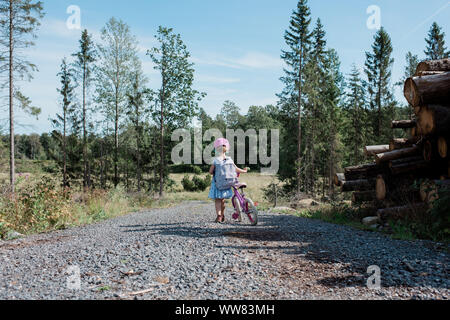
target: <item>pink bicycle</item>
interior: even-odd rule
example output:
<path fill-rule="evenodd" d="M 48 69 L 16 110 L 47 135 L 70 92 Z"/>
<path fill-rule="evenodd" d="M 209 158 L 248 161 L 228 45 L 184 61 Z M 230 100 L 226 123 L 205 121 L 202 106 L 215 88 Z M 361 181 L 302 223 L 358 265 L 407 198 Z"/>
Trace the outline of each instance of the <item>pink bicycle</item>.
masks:
<path fill-rule="evenodd" d="M 242 212 L 246 215 L 250 222 L 252 226 L 256 226 L 258 223 L 258 211 L 254 202 L 249 198 L 245 196 L 244 189 L 248 187 L 246 183 L 239 183 L 233 187 L 234 195 L 232 199 L 233 206 L 235 210 L 235 212 L 232 217 L 235 221 L 242 222 Z M 238 173 L 238 178 L 240 175 Z"/>

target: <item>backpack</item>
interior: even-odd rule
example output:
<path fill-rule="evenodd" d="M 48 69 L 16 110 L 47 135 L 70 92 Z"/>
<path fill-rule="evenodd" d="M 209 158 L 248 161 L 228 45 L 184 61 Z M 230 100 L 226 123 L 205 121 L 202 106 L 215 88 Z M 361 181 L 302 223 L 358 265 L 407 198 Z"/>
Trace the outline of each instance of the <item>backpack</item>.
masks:
<path fill-rule="evenodd" d="M 217 189 L 221 191 L 228 190 L 239 182 L 237 176 L 236 169 L 235 165 L 233 161 L 229 156 L 225 160 L 221 160 L 217 159 L 214 160 L 215 172 L 214 178 Z"/>

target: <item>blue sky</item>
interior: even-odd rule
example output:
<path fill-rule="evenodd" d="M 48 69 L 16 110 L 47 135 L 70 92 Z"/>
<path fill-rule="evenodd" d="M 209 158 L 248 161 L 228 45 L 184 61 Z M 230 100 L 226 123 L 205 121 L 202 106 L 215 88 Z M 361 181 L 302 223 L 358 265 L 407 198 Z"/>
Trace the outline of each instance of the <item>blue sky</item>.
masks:
<path fill-rule="evenodd" d="M 279 79 L 283 74 L 283 64 L 280 58 L 281 49 L 285 47 L 283 36 L 288 25 L 292 11 L 296 6 L 297 0 L 231 0 L 225 1 L 209 0 L 134 0 L 124 1 L 88 0 L 43 0 L 46 14 L 38 34 L 37 45 L 28 52 L 28 57 L 40 67 L 32 83 L 21 83 L 24 93 L 31 97 L 34 105 L 43 108 L 39 121 L 17 111 L 17 133 L 46 132 L 52 130 L 49 118 L 59 112 L 57 88 L 58 84 L 57 75 L 62 58 L 76 51 L 80 34 L 79 30 L 70 30 L 66 27 L 67 9 L 72 4 L 81 8 L 81 26 L 88 29 L 98 39 L 99 32 L 109 18 L 114 16 L 127 22 L 140 42 L 141 57 L 152 88 L 158 88 L 158 77 L 153 69 L 149 58 L 145 56 L 145 50 L 156 44 L 153 38 L 159 25 L 171 27 L 181 35 L 189 50 L 195 63 L 196 75 L 195 87 L 209 95 L 199 104 L 211 115 L 217 114 L 225 100 L 231 100 L 237 103 L 245 114 L 250 105 L 263 105 L 276 102 L 276 94 L 283 90 Z M 405 63 L 405 55 L 409 51 L 423 58 L 427 33 L 434 20 L 446 31 L 446 45 L 450 48 L 450 0 L 309 0 L 313 21 L 320 17 L 327 33 L 328 46 L 337 50 L 342 64 L 342 72 L 347 76 L 353 63 L 362 68 L 365 58 L 365 51 L 370 50 L 375 30 L 368 30 L 366 23 L 368 19 L 367 8 L 376 4 L 381 10 L 381 22 L 392 37 L 395 62 L 392 79 L 396 81 L 402 76 Z M 397 89 L 397 97 L 402 101 L 401 91 Z M 0 118 L 7 118 L 5 110 Z"/>

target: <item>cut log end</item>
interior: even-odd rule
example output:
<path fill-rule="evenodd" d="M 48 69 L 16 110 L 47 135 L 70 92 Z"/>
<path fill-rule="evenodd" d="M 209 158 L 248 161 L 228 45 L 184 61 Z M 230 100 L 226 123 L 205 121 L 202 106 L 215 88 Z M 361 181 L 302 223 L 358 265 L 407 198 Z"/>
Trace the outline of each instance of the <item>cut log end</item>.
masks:
<path fill-rule="evenodd" d="M 410 129 L 416 127 L 416 121 L 414 120 L 403 120 L 399 121 L 392 121 L 391 126 L 392 129 Z"/>
<path fill-rule="evenodd" d="M 413 77 L 406 80 L 404 88 L 404 94 L 409 104 L 415 107 L 420 105 L 435 104 L 440 104 L 448 102 L 450 99 L 450 72 L 445 72 L 445 73 L 420 77 Z"/>
<path fill-rule="evenodd" d="M 345 181 L 345 175 L 342 173 L 337 173 L 336 175 L 335 173 L 334 180 L 334 184 L 339 187 L 341 187 Z"/>
<path fill-rule="evenodd" d="M 444 159 L 447 158 L 448 154 L 448 146 L 447 139 L 443 137 L 439 137 L 437 142 L 438 148 L 438 150 L 440 157 Z"/>
<path fill-rule="evenodd" d="M 383 176 L 379 174 L 376 180 L 376 199 L 380 201 L 384 200 L 386 199 L 387 191 L 386 184 Z"/>

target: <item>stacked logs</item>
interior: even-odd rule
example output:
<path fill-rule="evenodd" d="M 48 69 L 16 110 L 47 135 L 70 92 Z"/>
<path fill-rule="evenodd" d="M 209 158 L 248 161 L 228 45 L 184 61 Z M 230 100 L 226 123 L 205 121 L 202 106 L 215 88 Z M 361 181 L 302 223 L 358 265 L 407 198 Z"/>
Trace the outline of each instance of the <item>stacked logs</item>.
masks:
<path fill-rule="evenodd" d="M 439 197 L 437 190 L 442 187 L 450 187 L 450 150 L 450 59 L 435 60 L 419 63 L 415 76 L 406 80 L 404 90 L 405 97 L 411 106 L 414 114 L 411 120 L 392 121 L 392 129 L 401 129 L 409 131 L 409 138 L 393 139 L 389 144 L 377 146 L 369 146 L 364 149 L 366 156 L 375 158 L 373 162 L 363 165 L 346 168 L 344 173 L 335 175 L 335 184 L 341 187 L 343 192 L 353 192 L 352 200 L 353 204 L 372 203 L 377 210 L 378 218 L 382 221 L 390 219 L 400 219 L 416 211 L 420 212 L 428 209 L 431 203 Z M 420 187 L 420 192 L 414 185 L 416 181 L 424 181 Z"/>

